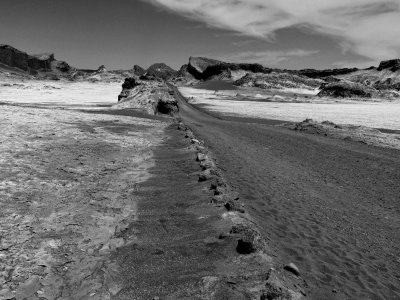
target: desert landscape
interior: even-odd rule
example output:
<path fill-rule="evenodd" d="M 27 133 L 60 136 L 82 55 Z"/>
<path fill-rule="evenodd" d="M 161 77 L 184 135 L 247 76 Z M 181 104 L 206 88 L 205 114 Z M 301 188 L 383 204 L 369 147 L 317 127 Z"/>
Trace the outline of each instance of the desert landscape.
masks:
<path fill-rule="evenodd" d="M 386 21 L 374 21 L 377 44 L 372 43 L 365 28 L 358 29 L 358 22 L 367 25 L 371 18 L 383 16 L 398 23 L 400 4 L 393 0 L 363 4 L 310 2 L 310 13 L 292 2 L 293 9 L 275 1 L 222 3 L 163 0 L 128 2 L 125 8 L 102 1 L 76 10 L 73 3 L 29 4 L 7 3 L 10 18 L 3 16 L 4 23 L 15 20 L 12 12 L 19 6 L 43 8 L 31 25 L 53 35 L 49 23 L 70 33 L 64 39 L 39 37 L 37 42 L 27 41 L 35 50 L 49 43 L 55 47 L 60 43 L 65 59 L 60 61 L 57 53 L 31 54 L 31 49 L 18 49 L 8 43 L 16 26 L 0 46 L 0 271 L 0 300 L 150 299 L 285 300 L 400 299 L 400 61 L 398 47 L 390 30 L 378 30 Z M 225 49 L 223 54 L 193 55 L 218 48 Z M 273 50 L 256 51 L 259 43 Z M 355 25 L 350 33 L 347 29 L 351 18 Z M 119 18 L 110 19 L 110 14 L 118 12 Z"/>

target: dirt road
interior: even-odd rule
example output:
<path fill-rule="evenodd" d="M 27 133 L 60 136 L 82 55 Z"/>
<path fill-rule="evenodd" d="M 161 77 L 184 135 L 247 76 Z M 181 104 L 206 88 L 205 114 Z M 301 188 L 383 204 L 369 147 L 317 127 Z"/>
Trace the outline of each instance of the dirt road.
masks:
<path fill-rule="evenodd" d="M 216 156 L 218 165 L 231 184 L 238 190 L 248 210 L 256 222 L 281 266 L 291 261 L 297 265 L 308 286 L 308 298 L 313 299 L 400 299 L 400 151 L 374 147 L 350 141 L 338 140 L 296 132 L 274 126 L 268 121 L 255 123 L 248 119 L 216 117 L 188 104 L 176 89 L 177 97 L 180 103 L 180 114 L 184 121 L 205 143 Z"/>

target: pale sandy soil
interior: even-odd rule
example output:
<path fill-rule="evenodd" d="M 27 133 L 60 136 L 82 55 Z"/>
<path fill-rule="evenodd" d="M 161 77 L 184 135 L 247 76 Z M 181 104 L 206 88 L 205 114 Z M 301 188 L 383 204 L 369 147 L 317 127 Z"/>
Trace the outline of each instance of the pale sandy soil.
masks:
<path fill-rule="evenodd" d="M 92 110 L 95 106 L 110 105 L 114 105 L 121 90 L 121 83 L 101 83 L 79 82 L 45 81 L 31 81 L 25 81 L 16 83 L 15 81 L 0 81 L 0 103 L 47 105 L 56 106 L 80 107 L 89 106 Z"/>
<path fill-rule="evenodd" d="M 53 88 L 44 87 L 47 83 L 25 83 L 32 88 L 0 86 L 0 128 L 0 206 L 0 299 L 59 299 L 88 299 L 108 299 L 121 289 L 113 279 L 118 267 L 110 262 L 109 255 L 114 249 L 136 241 L 135 235 L 126 235 L 127 227 L 135 220 L 138 198 L 134 193 L 137 185 L 149 178 L 148 169 L 154 165 L 152 149 L 162 142 L 167 123 L 155 120 L 101 113 L 95 105 L 115 103 L 120 88 L 114 90 L 108 85 L 84 83 L 68 84 L 52 83 Z M 91 110 L 75 109 L 87 105 Z"/>

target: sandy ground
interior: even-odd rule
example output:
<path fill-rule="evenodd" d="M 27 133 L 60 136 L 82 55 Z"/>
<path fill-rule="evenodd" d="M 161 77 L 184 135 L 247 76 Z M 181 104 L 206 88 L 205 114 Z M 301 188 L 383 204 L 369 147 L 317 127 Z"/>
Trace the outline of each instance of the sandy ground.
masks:
<path fill-rule="evenodd" d="M 184 96 L 190 98 L 190 102 L 214 112 L 223 113 L 224 115 L 249 117 L 254 118 L 279 120 L 299 122 L 309 118 L 319 121 L 331 121 L 338 124 L 348 124 L 364 126 L 374 128 L 382 128 L 396 130 L 400 130 L 400 101 L 367 101 L 344 100 L 319 98 L 311 98 L 298 95 L 298 98 L 293 97 L 292 92 L 286 96 L 281 92 L 274 92 L 268 91 L 268 95 L 261 91 L 249 93 L 247 90 L 223 91 L 216 92 L 185 87 L 181 87 L 180 90 Z M 252 101 L 250 101 L 246 97 L 237 99 L 236 94 L 251 95 Z"/>
<path fill-rule="evenodd" d="M 300 268 L 300 277 L 304 280 L 308 299 L 400 299 L 400 259 L 399 183 L 400 179 L 399 151 L 366 145 L 361 143 L 294 131 L 272 125 L 268 122 L 256 122 L 249 118 L 225 118 L 223 114 L 212 116 L 197 106 L 187 105 L 182 97 L 180 113 L 183 119 L 214 153 L 217 163 L 230 183 L 238 190 L 246 208 L 255 219 L 258 227 L 271 248 L 270 254 L 279 262 L 277 268 L 292 261 Z"/>
<path fill-rule="evenodd" d="M 136 242 L 136 235 L 121 235 L 137 217 L 137 206 L 139 198 L 135 193 L 138 184 L 149 179 L 148 169 L 154 165 L 151 151 L 165 139 L 164 130 L 168 123 L 152 119 L 102 113 L 95 105 L 109 103 L 118 95 L 107 85 L 75 84 L 49 90 L 40 82 L 33 84 L 34 88 L 9 87 L 1 88 L 0 122 L 2 130 L 0 136 L 0 199 L 1 204 L 0 229 L 1 233 L 0 248 L 0 299 L 88 299 L 108 299 L 121 289 L 112 279 L 118 268 L 109 261 L 110 254 L 120 247 Z M 83 105 L 91 106 L 92 110 L 75 110 Z"/>
<path fill-rule="evenodd" d="M 21 104 L 27 104 L 42 105 L 58 107 L 66 106 L 70 108 L 74 107 L 79 108 L 86 107 L 92 109 L 106 105 L 111 105 L 115 103 L 121 90 L 121 83 L 101 83 L 79 82 L 57 81 L 36 81 L 30 80 L 17 82 L 13 81 L 0 81 L 0 103 Z"/>
<path fill-rule="evenodd" d="M 28 82 L 30 87 L 8 86 L 1 90 L 0 123 L 2 130 L 0 137 L 0 206 L 0 299 L 57 299 L 61 300 L 98 299 L 259 299 L 268 282 L 270 288 L 265 293 L 274 293 L 274 288 L 285 283 L 285 290 L 300 296 L 299 285 L 300 279 L 291 277 L 282 270 L 272 270 L 273 258 L 261 251 L 242 254 L 237 249 L 238 241 L 246 236 L 244 213 L 227 212 L 223 202 L 212 202 L 214 191 L 209 188 L 211 179 L 199 183 L 199 174 L 203 171 L 196 159 L 197 149 L 185 131 L 178 130 L 171 118 L 151 115 L 132 109 L 116 110 L 110 106 L 116 97 L 108 98 L 108 85 L 74 84 L 60 85 L 56 95 L 48 92 L 47 82 Z M 230 199 L 226 193 L 223 199 Z"/>

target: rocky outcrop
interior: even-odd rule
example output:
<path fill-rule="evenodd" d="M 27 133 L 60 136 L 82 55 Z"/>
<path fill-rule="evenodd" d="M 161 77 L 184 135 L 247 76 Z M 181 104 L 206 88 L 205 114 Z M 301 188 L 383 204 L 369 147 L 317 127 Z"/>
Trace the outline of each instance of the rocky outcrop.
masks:
<path fill-rule="evenodd" d="M 291 88 L 306 89 L 313 90 L 319 87 L 325 81 L 318 79 L 313 79 L 303 76 L 286 73 L 279 73 L 273 72 L 269 74 L 257 73 L 249 73 L 240 79 L 234 82 L 234 85 L 241 86 L 250 87 L 254 87 L 266 89 L 278 89 Z"/>
<path fill-rule="evenodd" d="M 345 81 L 339 81 L 341 82 L 330 83 L 323 86 L 321 90 L 318 94 L 318 96 L 323 97 L 323 96 L 348 98 L 355 97 L 369 98 L 377 96 L 378 92 L 376 89 L 366 86 L 362 84 L 353 82 Z"/>
<path fill-rule="evenodd" d="M 137 65 L 134 65 L 132 69 L 133 73 L 138 76 L 140 76 L 146 73 L 146 70 L 143 68 Z"/>
<path fill-rule="evenodd" d="M 359 70 L 356 68 L 342 68 L 340 69 L 329 69 L 321 70 L 309 69 L 305 69 L 297 71 L 290 71 L 293 72 L 293 73 L 312 78 L 324 78 L 330 76 L 335 76 L 348 74 Z"/>
<path fill-rule="evenodd" d="M 54 79 L 58 79 L 59 76 L 68 76 L 74 69 L 69 66 L 66 62 L 56 60 L 53 54 L 28 55 L 28 54 L 15 48 L 8 45 L 0 45 L 0 64 L 7 67 L 13 72 L 24 72 L 24 73 L 37 76 L 41 78 Z"/>
<path fill-rule="evenodd" d="M 170 67 L 164 63 L 157 63 L 152 65 L 145 71 L 147 72 L 143 75 L 150 76 L 151 76 L 157 79 L 168 80 L 178 75 L 178 72 Z"/>
<path fill-rule="evenodd" d="M 0 45 L 0 63 L 1 63 L 10 67 L 13 67 L 18 68 L 25 71 L 28 71 L 29 64 L 28 63 L 28 57 L 27 53 L 18 50 L 10 46 L 6 45 Z"/>
<path fill-rule="evenodd" d="M 201 79 L 202 75 L 208 67 L 218 65 L 222 63 L 222 61 L 220 61 L 203 57 L 189 57 L 189 62 L 187 66 L 187 71 L 191 74 L 196 78 Z"/>
<path fill-rule="evenodd" d="M 389 70 L 393 72 L 400 70 L 400 59 L 391 59 L 393 60 L 382 61 L 379 66 L 377 70 L 380 71 L 385 70 Z"/>
<path fill-rule="evenodd" d="M 96 74 L 105 73 L 107 72 L 107 70 L 105 66 L 104 65 L 100 65 L 102 66 L 99 66 L 97 70 L 95 72 Z"/>
<path fill-rule="evenodd" d="M 215 78 L 222 74 L 226 74 L 232 71 L 237 71 L 242 70 L 248 72 L 259 73 L 263 73 L 268 74 L 273 70 L 263 66 L 259 64 L 247 63 L 229 63 L 207 58 L 201 57 L 190 57 L 189 62 L 187 66 L 187 71 L 194 77 L 199 80 L 208 80 L 212 78 Z"/>
<path fill-rule="evenodd" d="M 143 110 L 151 114 L 167 114 L 172 115 L 179 110 L 178 105 L 173 93 L 164 82 L 156 81 L 141 81 L 133 78 L 126 78 L 122 86 L 123 90 L 118 97 L 118 103 L 114 108 L 133 108 Z"/>
<path fill-rule="evenodd" d="M 39 55 L 28 55 L 28 66 L 30 69 L 37 70 L 41 70 L 50 71 L 52 68 L 52 62 L 55 61 L 54 54 L 41 54 Z"/>

